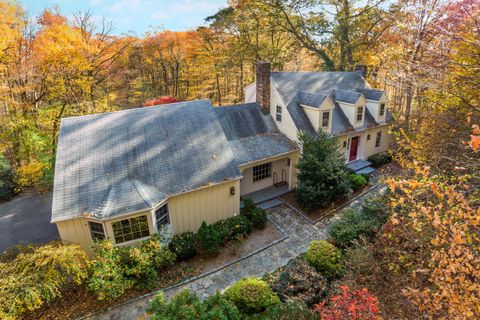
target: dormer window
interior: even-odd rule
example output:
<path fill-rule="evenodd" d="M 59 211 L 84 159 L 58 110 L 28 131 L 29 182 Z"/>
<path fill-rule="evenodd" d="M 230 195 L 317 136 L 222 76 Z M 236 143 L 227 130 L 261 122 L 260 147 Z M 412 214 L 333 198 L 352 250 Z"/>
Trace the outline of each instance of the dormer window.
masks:
<path fill-rule="evenodd" d="M 330 117 L 330 111 L 324 111 L 322 114 L 322 128 L 327 128 L 329 127 Z"/>
<path fill-rule="evenodd" d="M 357 109 L 356 120 L 357 122 L 361 122 L 363 118 L 363 107 L 358 107 Z"/>
<path fill-rule="evenodd" d="M 276 106 L 276 121 L 281 122 L 282 120 L 282 107 L 280 106 Z"/>
<path fill-rule="evenodd" d="M 380 116 L 384 116 L 385 115 L 385 111 L 386 107 L 385 103 L 381 103 L 380 105 L 379 114 Z"/>

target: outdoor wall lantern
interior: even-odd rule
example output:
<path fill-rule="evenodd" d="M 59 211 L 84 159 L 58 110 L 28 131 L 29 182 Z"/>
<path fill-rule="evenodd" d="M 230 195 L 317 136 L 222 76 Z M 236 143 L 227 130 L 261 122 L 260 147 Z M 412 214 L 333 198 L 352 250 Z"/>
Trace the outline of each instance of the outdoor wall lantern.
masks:
<path fill-rule="evenodd" d="M 231 195 L 235 195 L 235 187 L 231 187 L 230 189 L 230 193 Z"/>

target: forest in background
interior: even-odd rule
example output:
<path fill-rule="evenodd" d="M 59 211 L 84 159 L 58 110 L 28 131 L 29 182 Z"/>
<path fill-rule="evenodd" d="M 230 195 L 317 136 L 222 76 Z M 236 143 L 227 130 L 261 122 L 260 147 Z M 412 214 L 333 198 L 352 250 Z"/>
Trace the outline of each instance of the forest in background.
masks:
<path fill-rule="evenodd" d="M 129 35 L 114 35 L 114 24 L 106 20 L 98 22 L 91 12 L 79 12 L 69 20 L 56 8 L 48 8 L 38 17 L 28 18 L 23 7 L 14 1 L 0 0 L 0 151 L 8 165 L 14 169 L 19 190 L 27 188 L 48 189 L 52 183 L 56 141 L 61 118 L 143 106 L 150 100 L 165 96 L 175 100 L 210 99 L 215 106 L 243 102 L 243 88 L 254 81 L 254 65 L 259 60 L 269 61 L 275 71 L 352 71 L 358 65 L 367 66 L 367 79 L 373 87 L 387 90 L 390 109 L 409 136 L 417 141 L 415 150 L 424 161 L 446 168 L 478 167 L 476 160 L 465 154 L 462 142 L 470 140 L 471 126 L 467 119 L 475 123 L 480 110 L 480 72 L 479 3 L 474 0 L 445 1 L 435 0 L 317 0 L 313 1 L 247 0 L 230 1 L 229 6 L 206 18 L 206 26 L 195 30 L 180 32 L 159 30 L 146 33 L 140 37 Z"/>

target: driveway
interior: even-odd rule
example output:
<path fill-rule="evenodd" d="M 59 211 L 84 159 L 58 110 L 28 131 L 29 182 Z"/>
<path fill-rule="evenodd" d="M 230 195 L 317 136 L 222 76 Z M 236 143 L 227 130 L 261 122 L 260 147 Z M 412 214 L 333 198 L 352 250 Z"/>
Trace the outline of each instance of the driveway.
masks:
<path fill-rule="evenodd" d="M 59 239 L 58 231 L 55 225 L 50 223 L 52 200 L 52 193 L 24 195 L 17 197 L 8 202 L 0 203 L 0 252 L 11 246 L 16 244 L 37 243 L 44 243 L 54 239 Z"/>

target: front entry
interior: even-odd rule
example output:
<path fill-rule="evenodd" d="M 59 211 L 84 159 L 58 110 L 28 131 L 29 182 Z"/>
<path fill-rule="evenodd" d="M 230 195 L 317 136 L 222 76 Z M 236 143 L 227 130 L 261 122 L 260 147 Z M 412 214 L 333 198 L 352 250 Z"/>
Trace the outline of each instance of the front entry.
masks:
<path fill-rule="evenodd" d="M 359 142 L 359 138 L 357 135 L 356 137 L 352 137 L 350 142 L 350 146 L 349 161 L 353 161 L 357 159 L 358 147 Z"/>

